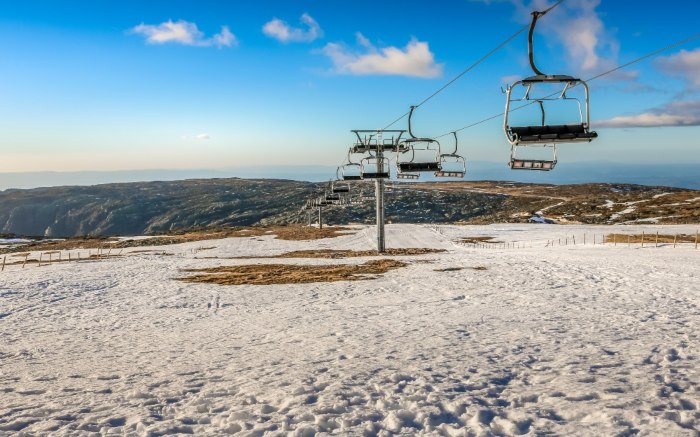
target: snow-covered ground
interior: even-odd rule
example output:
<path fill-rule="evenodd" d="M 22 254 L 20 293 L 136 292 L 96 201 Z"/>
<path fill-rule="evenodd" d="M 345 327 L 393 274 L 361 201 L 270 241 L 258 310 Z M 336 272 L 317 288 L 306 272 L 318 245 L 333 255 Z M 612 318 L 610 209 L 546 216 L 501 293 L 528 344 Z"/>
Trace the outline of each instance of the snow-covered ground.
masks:
<path fill-rule="evenodd" d="M 270 236 L 206 241 L 170 246 L 125 250 L 120 258 L 39 267 L 10 265 L 0 275 L 0 434 L 87 435 L 91 433 L 141 435 L 192 433 L 199 435 L 450 435 L 624 435 L 696 436 L 700 427 L 700 252 L 687 243 L 681 247 L 591 245 L 592 234 L 619 233 L 695 233 L 695 226 L 565 226 L 539 225 L 441 226 L 388 225 L 387 246 L 445 248 L 448 252 L 407 258 L 409 265 L 368 281 L 262 286 L 213 286 L 172 280 L 185 275 L 180 269 L 261 262 L 317 264 L 362 263 L 369 258 L 240 260 L 204 258 L 275 254 L 296 249 L 372 249 L 374 228 L 363 227 L 351 235 L 316 241 L 279 241 Z M 480 248 L 454 242 L 462 237 L 491 236 L 502 242 L 523 242 L 519 248 Z M 546 241 L 562 240 L 574 235 L 578 244 L 545 246 Z M 583 233 L 588 233 L 588 245 L 581 245 Z"/>

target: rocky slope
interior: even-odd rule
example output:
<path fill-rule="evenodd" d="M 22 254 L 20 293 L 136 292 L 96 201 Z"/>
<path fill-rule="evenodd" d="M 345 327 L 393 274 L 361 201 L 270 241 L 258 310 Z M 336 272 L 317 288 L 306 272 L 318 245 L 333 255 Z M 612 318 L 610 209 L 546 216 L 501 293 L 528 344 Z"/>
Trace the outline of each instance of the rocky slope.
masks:
<path fill-rule="evenodd" d="M 96 185 L 88 187 L 59 187 L 24 190 L 7 190 L 0 193 L 0 233 L 20 235 L 64 236 L 85 235 L 131 235 L 161 233 L 180 228 L 203 226 L 305 223 L 310 215 L 298 213 L 305 200 L 321 193 L 325 184 L 280 180 L 252 180 L 231 178 Z M 470 181 L 433 183 L 390 183 L 386 196 L 386 221 L 397 223 L 455 222 L 478 223 L 503 222 L 526 222 L 537 213 L 560 223 L 622 223 L 641 222 L 664 223 L 700 223 L 700 191 L 672 188 L 614 184 L 550 185 Z M 363 204 L 324 208 L 324 221 L 329 224 L 372 223 L 374 219 L 374 203 L 366 200 Z M 354 184 L 352 196 L 372 193 L 373 185 L 368 183 Z"/>

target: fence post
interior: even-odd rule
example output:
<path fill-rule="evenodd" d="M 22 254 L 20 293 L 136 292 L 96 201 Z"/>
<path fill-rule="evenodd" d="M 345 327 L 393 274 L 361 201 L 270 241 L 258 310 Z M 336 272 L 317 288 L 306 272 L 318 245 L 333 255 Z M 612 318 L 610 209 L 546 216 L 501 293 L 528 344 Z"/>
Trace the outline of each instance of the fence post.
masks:
<path fill-rule="evenodd" d="M 677 235 L 678 234 L 674 234 L 673 247 L 674 248 L 676 247 Z"/>
<path fill-rule="evenodd" d="M 698 232 L 696 229 L 695 242 L 695 249 L 699 248 L 698 247 Z"/>
<path fill-rule="evenodd" d="M 657 230 L 655 238 L 655 247 L 658 247 L 658 240 L 659 234 Z"/>
<path fill-rule="evenodd" d="M 645 233 L 646 232 L 642 231 L 641 241 L 641 245 L 642 249 L 644 247 L 644 243 Z"/>
<path fill-rule="evenodd" d="M 4 271 L 6 260 L 6 254 L 3 258 L 2 269 L 2 271 Z"/>
<path fill-rule="evenodd" d="M 25 255 L 25 259 L 22 265 L 22 268 L 24 268 L 26 264 L 28 257 L 29 254 L 28 253 Z"/>

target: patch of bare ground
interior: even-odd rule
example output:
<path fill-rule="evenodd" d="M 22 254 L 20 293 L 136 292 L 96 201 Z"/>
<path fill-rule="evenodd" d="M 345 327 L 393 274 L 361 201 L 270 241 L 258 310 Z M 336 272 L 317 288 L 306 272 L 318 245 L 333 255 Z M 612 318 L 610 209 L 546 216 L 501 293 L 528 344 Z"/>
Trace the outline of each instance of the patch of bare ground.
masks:
<path fill-rule="evenodd" d="M 420 248 L 390 248 L 381 253 L 374 250 L 365 250 L 361 251 L 351 250 L 334 250 L 330 249 L 308 250 L 303 250 L 293 251 L 271 256 L 251 256 L 233 257 L 229 259 L 253 259 L 276 258 L 315 258 L 336 259 L 358 257 L 387 256 L 411 256 L 445 252 L 446 250 L 442 249 Z"/>
<path fill-rule="evenodd" d="M 190 269 L 185 271 L 199 274 L 176 279 L 193 283 L 204 283 L 224 285 L 262 285 L 285 284 L 365 280 L 374 279 L 378 275 L 400 267 L 405 267 L 407 263 L 389 259 L 380 259 L 357 265 L 342 264 L 338 265 L 303 265 L 267 264 L 232 266 L 225 266 L 201 269 Z"/>
<path fill-rule="evenodd" d="M 607 243 L 627 243 L 627 242 L 639 244 L 643 241 L 645 243 L 695 243 L 699 241 L 697 235 L 685 234 L 679 234 L 675 235 L 671 234 L 658 234 L 658 237 L 655 233 L 647 234 L 624 234 L 615 233 L 607 235 L 606 240 Z"/>
<path fill-rule="evenodd" d="M 480 236 L 478 237 L 466 237 L 459 240 L 458 241 L 458 242 L 467 244 L 490 243 L 502 243 L 502 241 L 498 241 L 494 240 L 494 237 L 486 236 Z"/>
<path fill-rule="evenodd" d="M 36 251 L 90 249 L 122 248 L 152 246 L 158 246 L 217 239 L 228 238 L 256 237 L 268 235 L 274 235 L 276 239 L 287 240 L 311 240 L 337 237 L 354 231 L 346 227 L 325 227 L 321 229 L 298 225 L 290 225 L 288 226 L 254 227 L 244 228 L 235 227 L 231 228 L 207 228 L 195 230 L 181 231 L 174 232 L 170 235 L 138 239 L 123 239 L 99 237 L 79 237 L 62 240 L 38 241 L 20 245 L 10 248 L 0 249 L 0 254 L 17 252 Z"/>

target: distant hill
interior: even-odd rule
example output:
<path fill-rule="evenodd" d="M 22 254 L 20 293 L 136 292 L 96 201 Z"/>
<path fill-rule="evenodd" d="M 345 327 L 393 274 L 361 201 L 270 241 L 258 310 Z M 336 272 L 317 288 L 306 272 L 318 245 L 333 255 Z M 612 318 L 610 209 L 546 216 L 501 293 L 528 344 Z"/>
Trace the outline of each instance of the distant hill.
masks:
<path fill-rule="evenodd" d="M 228 178 L 224 179 L 199 179 L 163 182 L 147 182 L 10 190 L 0 191 L 0 233 L 6 234 L 54 237 L 84 235 L 134 235 L 160 233 L 179 228 L 226 225 L 246 226 L 259 224 L 266 225 L 306 222 L 310 215 L 298 213 L 305 200 L 320 193 L 325 184 L 285 180 Z M 440 223 L 454 223 L 526 222 L 537 212 L 560 223 L 622 223 L 627 222 L 700 223 L 700 191 L 686 189 L 616 184 L 549 185 L 503 182 L 432 182 L 428 183 L 392 183 L 387 194 L 386 217 L 389 222 Z M 365 202 L 358 205 L 325 208 L 324 221 L 331 224 L 372 223 L 374 219 L 374 202 Z M 372 183 L 359 183 L 354 186 L 353 196 L 374 191 Z"/>

